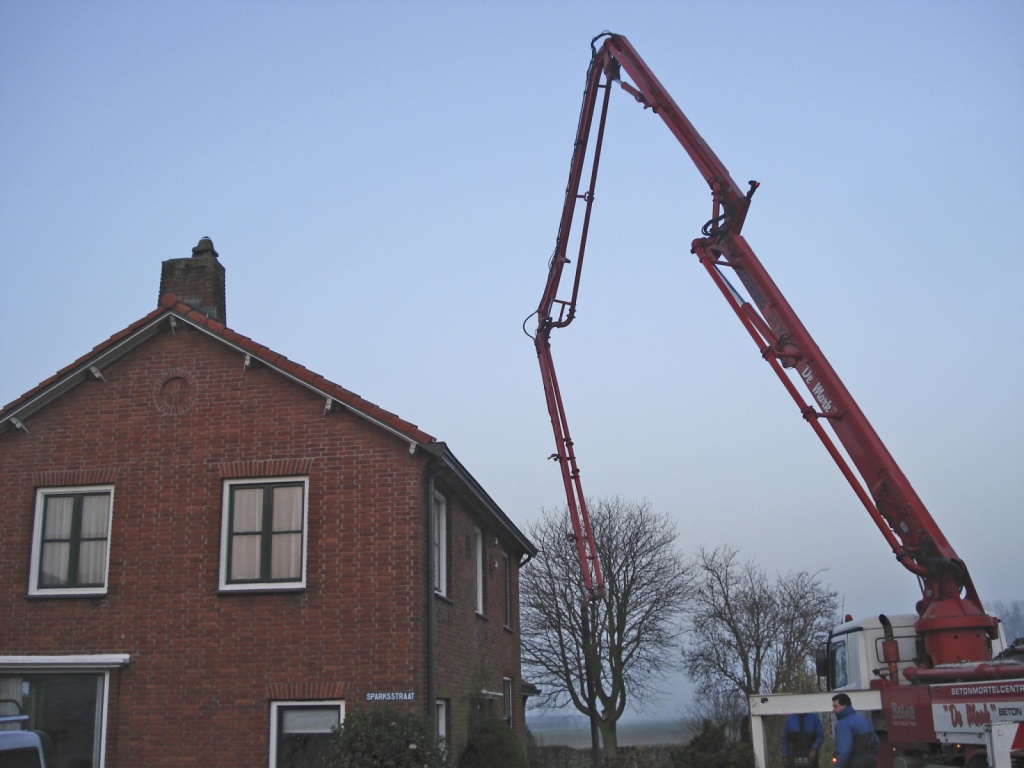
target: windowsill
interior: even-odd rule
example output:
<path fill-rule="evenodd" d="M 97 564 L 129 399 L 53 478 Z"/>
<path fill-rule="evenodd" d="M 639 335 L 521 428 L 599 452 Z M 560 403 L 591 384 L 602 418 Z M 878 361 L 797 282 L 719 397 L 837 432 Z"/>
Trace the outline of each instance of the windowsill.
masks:
<path fill-rule="evenodd" d="M 476 610 L 475 614 L 476 618 L 485 621 L 489 621 L 488 617 L 484 614 Z"/>
<path fill-rule="evenodd" d="M 435 591 L 434 596 L 435 598 L 451 605 L 455 603 L 448 595 Z"/>
<path fill-rule="evenodd" d="M 26 599 L 31 600 L 47 600 L 64 599 L 87 600 L 96 600 L 106 598 L 109 594 L 105 591 L 101 592 L 89 591 L 76 592 L 56 590 L 52 592 L 46 591 L 41 591 L 31 592 L 26 594 Z"/>
<path fill-rule="evenodd" d="M 253 585 L 255 586 L 235 587 L 219 587 L 216 594 L 223 596 L 230 595 L 238 595 L 292 593 L 304 592 L 308 588 L 304 585 L 284 585 L 280 586 L 266 585 Z"/>

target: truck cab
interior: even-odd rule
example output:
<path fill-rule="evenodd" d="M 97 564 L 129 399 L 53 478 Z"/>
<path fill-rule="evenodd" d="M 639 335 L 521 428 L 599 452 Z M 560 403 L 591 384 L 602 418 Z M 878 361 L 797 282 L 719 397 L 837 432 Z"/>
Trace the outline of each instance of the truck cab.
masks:
<path fill-rule="evenodd" d="M 830 633 L 827 641 L 817 648 L 816 661 L 818 675 L 827 680 L 827 691 L 865 690 L 879 685 L 879 681 L 891 678 L 895 668 L 897 677 L 890 682 L 895 685 L 904 684 L 903 671 L 923 656 L 922 641 L 915 630 L 916 614 L 900 614 L 853 620 L 848 615 L 845 622 L 835 627 Z M 998 655 L 1004 648 L 1001 624 L 999 637 L 992 641 L 992 656 Z M 886 647 L 887 633 L 891 644 L 887 655 Z"/>
<path fill-rule="evenodd" d="M 827 641 L 819 647 L 816 658 L 818 675 L 827 679 L 827 690 L 834 691 L 865 690 L 871 687 L 872 682 L 889 676 L 890 672 L 882 645 L 886 638 L 885 617 L 877 617 L 855 620 L 848 616 L 845 622 L 835 627 L 830 633 Z M 897 668 L 899 673 L 920 656 L 919 640 L 914 628 L 916 616 L 911 613 L 887 617 L 898 654 Z"/>

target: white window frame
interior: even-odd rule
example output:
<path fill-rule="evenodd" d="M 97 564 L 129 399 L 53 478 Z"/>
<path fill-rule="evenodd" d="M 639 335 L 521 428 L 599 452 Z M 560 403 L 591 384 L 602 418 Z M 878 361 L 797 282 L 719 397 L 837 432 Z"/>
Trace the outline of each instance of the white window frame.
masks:
<path fill-rule="evenodd" d="M 511 566 L 511 558 L 507 552 L 502 551 L 502 572 L 503 627 L 511 629 L 512 623 Z"/>
<path fill-rule="evenodd" d="M 448 704 L 446 699 L 437 699 L 435 702 L 436 728 L 437 739 L 441 742 L 443 749 L 447 752 L 448 739 L 447 730 L 447 718 Z"/>
<path fill-rule="evenodd" d="M 433 567 L 434 571 L 432 575 L 435 593 L 442 596 L 447 596 L 448 588 L 447 557 L 448 553 L 447 536 L 447 502 L 445 496 L 439 492 L 435 492 L 433 497 L 431 513 Z"/>
<path fill-rule="evenodd" d="M 477 526 L 474 531 L 475 565 L 475 609 L 477 614 L 483 616 L 485 612 L 485 547 L 483 531 Z"/>
<path fill-rule="evenodd" d="M 511 726 L 513 716 L 512 705 L 513 679 L 507 676 L 503 678 L 502 694 L 503 706 L 503 716 L 506 722 Z"/>
<path fill-rule="evenodd" d="M 29 596 L 80 596 L 103 595 L 107 594 L 109 583 L 109 567 L 112 538 L 112 530 L 114 499 L 114 486 L 109 484 L 94 485 L 38 488 L 36 493 L 34 522 L 28 592 Z M 103 582 L 101 586 L 78 587 L 66 586 L 44 587 L 40 586 L 40 572 L 42 555 L 44 511 L 46 497 L 51 496 L 78 494 L 94 494 L 106 492 L 109 496 L 107 515 L 107 531 L 106 548 L 103 566 Z"/>
<path fill-rule="evenodd" d="M 337 707 L 339 716 L 339 725 L 345 721 L 345 700 L 332 700 L 271 701 L 270 708 L 269 768 L 277 768 L 278 736 L 278 728 L 279 712 L 281 708 L 318 708 Z"/>
<path fill-rule="evenodd" d="M 441 751 L 443 753 L 445 762 L 447 762 L 447 698 L 439 698 L 434 701 L 434 715 L 437 719 L 437 741 L 440 745 Z"/>
<path fill-rule="evenodd" d="M 219 591 L 289 591 L 306 589 L 306 576 L 309 533 L 308 524 L 309 492 L 309 478 L 305 476 L 292 476 L 288 477 L 275 477 L 232 479 L 223 481 L 221 545 L 219 573 Z M 260 485 L 296 484 L 301 484 L 303 488 L 302 515 L 302 533 L 300 574 L 298 580 L 286 581 L 267 581 L 236 583 L 229 583 L 229 556 L 231 544 L 230 515 L 232 490 L 239 487 Z"/>

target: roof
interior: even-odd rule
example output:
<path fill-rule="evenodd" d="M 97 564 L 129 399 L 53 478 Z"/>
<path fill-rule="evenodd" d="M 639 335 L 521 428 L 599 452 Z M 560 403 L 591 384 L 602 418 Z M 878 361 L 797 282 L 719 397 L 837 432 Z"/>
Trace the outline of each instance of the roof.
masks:
<path fill-rule="evenodd" d="M 97 346 L 91 351 L 0 410 L 0 433 L 9 428 L 12 418 L 22 422 L 45 405 L 88 378 L 98 378 L 105 367 L 153 336 L 163 324 L 172 318 L 182 321 L 232 347 L 298 383 L 316 391 L 381 427 L 417 445 L 424 445 L 434 442 L 434 438 L 414 425 L 385 410 L 262 345 L 230 329 L 178 300 L 174 294 L 167 294 L 161 300 L 157 309 Z"/>
<path fill-rule="evenodd" d="M 102 377 L 103 369 L 146 341 L 167 324 L 184 323 L 235 349 L 242 354 L 324 397 L 326 409 L 343 408 L 409 443 L 411 453 L 422 448 L 439 460 L 450 476 L 480 503 L 531 557 L 536 555 L 536 548 L 511 521 L 451 452 L 447 446 L 411 423 L 277 353 L 183 303 L 175 294 L 165 294 L 155 310 L 100 344 L 0 410 L 0 435 L 12 430 L 29 430 L 25 420 L 84 381 Z"/>

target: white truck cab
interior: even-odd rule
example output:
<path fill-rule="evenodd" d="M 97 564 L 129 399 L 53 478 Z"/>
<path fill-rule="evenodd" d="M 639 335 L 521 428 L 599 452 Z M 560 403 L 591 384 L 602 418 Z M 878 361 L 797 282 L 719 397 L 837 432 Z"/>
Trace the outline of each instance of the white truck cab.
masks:
<path fill-rule="evenodd" d="M 870 688 L 872 681 L 890 674 L 883 647 L 887 632 L 884 617 L 874 617 L 855 621 L 848 617 L 846 621 L 832 630 L 827 641 L 819 650 L 817 656 L 818 674 L 827 679 L 827 689 L 832 691 L 864 690 Z M 888 623 L 898 651 L 897 669 L 900 674 L 921 654 L 914 626 L 916 616 L 912 614 L 901 614 L 888 617 Z"/>
<path fill-rule="evenodd" d="M 873 680 L 889 678 L 893 664 L 898 676 L 897 683 L 906 682 L 902 678 L 903 671 L 924 655 L 913 625 L 917 617 L 913 614 L 872 617 L 854 621 L 850 617 L 831 631 L 828 641 L 819 648 L 816 659 L 819 676 L 826 678 L 828 691 L 868 690 Z M 992 641 L 992 656 L 999 654 L 1005 646 L 1001 624 L 999 637 Z M 888 635 L 896 654 L 887 657 L 884 644 Z"/>

